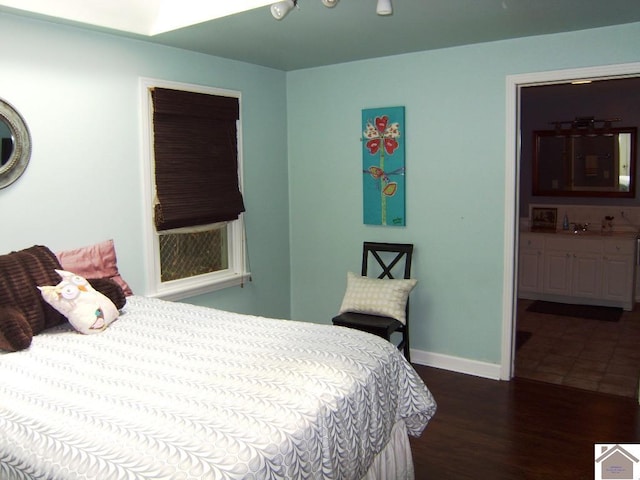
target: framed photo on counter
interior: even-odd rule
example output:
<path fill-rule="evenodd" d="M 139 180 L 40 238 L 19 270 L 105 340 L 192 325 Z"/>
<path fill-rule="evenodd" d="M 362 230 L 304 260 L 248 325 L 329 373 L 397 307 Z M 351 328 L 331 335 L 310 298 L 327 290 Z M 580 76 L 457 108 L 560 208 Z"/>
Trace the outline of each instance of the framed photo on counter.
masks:
<path fill-rule="evenodd" d="M 536 207 L 532 207 L 531 212 L 531 231 L 555 232 L 557 221 L 557 208 Z"/>

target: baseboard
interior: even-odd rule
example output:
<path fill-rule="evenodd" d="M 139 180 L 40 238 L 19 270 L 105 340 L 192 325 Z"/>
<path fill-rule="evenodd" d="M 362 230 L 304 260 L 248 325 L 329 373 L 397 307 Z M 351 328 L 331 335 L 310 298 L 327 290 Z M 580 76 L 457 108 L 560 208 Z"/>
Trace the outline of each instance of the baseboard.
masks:
<path fill-rule="evenodd" d="M 501 379 L 501 365 L 490 363 L 442 354 L 411 349 L 411 362 L 418 364 L 443 369 L 459 373 L 467 374 L 490 379 L 497 380 Z"/>

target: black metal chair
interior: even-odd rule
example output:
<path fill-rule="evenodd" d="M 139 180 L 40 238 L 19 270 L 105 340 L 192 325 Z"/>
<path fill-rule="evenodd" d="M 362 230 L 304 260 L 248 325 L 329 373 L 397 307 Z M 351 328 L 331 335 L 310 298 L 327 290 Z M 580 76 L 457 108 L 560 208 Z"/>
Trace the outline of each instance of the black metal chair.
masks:
<path fill-rule="evenodd" d="M 400 271 L 403 279 L 410 279 L 413 244 L 405 244 L 364 242 L 363 247 L 361 276 L 376 275 L 378 279 L 394 279 L 393 270 Z M 397 346 L 403 352 L 406 359 L 410 362 L 409 331 L 409 303 L 408 298 L 405 306 L 406 320 L 405 324 L 394 318 L 364 313 L 344 312 L 336 316 L 331 320 L 334 325 L 343 326 L 360 330 L 382 337 L 391 342 L 391 335 L 396 332 L 401 334 L 401 340 Z M 377 274 L 373 272 L 375 267 L 380 267 L 381 273 Z M 376 260 L 377 264 L 368 260 L 371 258 Z M 370 263 L 374 264 L 374 268 L 370 268 Z"/>

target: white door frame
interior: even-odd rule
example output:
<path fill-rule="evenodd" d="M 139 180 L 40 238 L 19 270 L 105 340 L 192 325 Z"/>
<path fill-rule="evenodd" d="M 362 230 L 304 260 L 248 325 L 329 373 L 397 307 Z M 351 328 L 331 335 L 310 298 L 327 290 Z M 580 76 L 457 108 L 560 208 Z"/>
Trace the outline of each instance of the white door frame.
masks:
<path fill-rule="evenodd" d="M 640 63 L 621 64 L 512 75 L 506 76 L 506 108 L 505 123 L 506 127 L 505 166 L 504 245 L 502 350 L 501 357 L 500 376 L 501 380 L 510 380 L 513 376 L 514 355 L 517 284 L 517 261 L 519 196 L 520 138 L 520 89 L 525 86 L 565 83 L 572 80 L 619 78 L 640 76 Z"/>

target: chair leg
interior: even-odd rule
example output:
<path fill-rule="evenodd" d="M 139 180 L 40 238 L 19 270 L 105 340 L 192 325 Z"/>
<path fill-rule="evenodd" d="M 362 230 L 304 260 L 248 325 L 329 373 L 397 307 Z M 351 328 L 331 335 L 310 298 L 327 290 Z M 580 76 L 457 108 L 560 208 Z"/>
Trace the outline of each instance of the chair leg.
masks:
<path fill-rule="evenodd" d="M 409 341 L 408 332 L 406 328 L 401 334 L 402 336 L 401 340 L 397 346 L 398 350 L 401 350 L 409 363 L 410 361 L 410 356 Z M 380 335 L 384 338 L 391 343 L 393 343 L 391 339 L 391 335 Z"/>
<path fill-rule="evenodd" d="M 407 360 L 409 363 L 411 362 L 410 357 L 410 352 L 409 339 L 408 330 L 407 328 L 403 334 L 403 349 L 404 355 Z"/>

